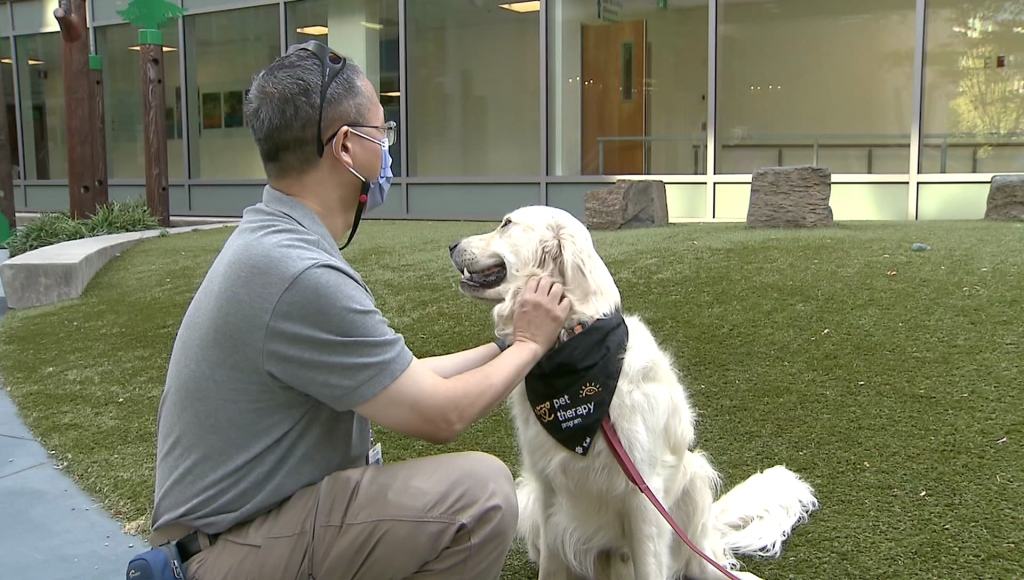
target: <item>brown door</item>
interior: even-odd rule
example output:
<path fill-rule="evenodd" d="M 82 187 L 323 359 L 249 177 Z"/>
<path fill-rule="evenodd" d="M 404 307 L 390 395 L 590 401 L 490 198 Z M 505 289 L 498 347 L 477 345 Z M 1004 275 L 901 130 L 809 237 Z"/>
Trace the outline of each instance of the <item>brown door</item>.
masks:
<path fill-rule="evenodd" d="M 582 32 L 582 161 L 582 174 L 644 174 L 644 157 L 645 145 L 642 140 L 604 142 L 602 156 L 598 142 L 598 137 L 642 137 L 646 135 L 646 100 L 645 79 L 647 50 L 645 20 L 582 26 Z"/>

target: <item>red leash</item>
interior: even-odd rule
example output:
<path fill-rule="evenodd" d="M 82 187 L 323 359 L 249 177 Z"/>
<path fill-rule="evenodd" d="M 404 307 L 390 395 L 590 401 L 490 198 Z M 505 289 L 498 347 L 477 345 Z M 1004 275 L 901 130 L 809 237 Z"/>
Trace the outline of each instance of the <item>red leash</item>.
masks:
<path fill-rule="evenodd" d="M 739 578 L 727 570 L 704 553 L 693 544 L 650 489 L 626 452 L 611 422 L 610 418 L 606 415 L 602 423 L 602 430 L 612 450 L 613 455 L 627 476 L 631 483 L 637 486 L 659 511 L 681 539 L 698 555 L 731 580 L 739 580 Z"/>

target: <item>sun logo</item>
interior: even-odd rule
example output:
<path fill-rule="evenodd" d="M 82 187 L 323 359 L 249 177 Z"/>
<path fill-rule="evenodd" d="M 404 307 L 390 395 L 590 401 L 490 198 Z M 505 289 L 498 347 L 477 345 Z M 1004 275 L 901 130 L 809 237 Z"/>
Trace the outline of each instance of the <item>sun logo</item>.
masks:
<path fill-rule="evenodd" d="M 554 413 L 553 415 L 550 408 L 551 404 L 549 401 L 535 407 L 535 414 L 540 418 L 542 422 L 546 423 L 555 418 Z"/>
<path fill-rule="evenodd" d="M 586 383 L 580 390 L 580 397 L 586 397 L 594 395 L 600 392 L 600 386 L 592 383 Z"/>

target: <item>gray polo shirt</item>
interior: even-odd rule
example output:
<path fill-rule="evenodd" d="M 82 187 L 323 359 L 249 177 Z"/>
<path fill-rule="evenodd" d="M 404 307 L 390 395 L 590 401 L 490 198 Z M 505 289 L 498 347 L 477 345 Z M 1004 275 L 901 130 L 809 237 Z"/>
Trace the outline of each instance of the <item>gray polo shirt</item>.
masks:
<path fill-rule="evenodd" d="M 262 202 L 245 210 L 239 226 L 228 239 L 187 309 L 174 343 L 158 415 L 154 529 L 170 523 L 190 525 L 214 534 L 269 510 L 305 486 L 316 483 L 332 472 L 366 464 L 371 426 L 351 409 L 373 397 L 401 375 L 414 358 L 400 335 L 394 332 L 376 307 L 372 295 L 356 271 L 343 259 L 334 240 L 313 212 L 297 200 L 267 186 Z"/>

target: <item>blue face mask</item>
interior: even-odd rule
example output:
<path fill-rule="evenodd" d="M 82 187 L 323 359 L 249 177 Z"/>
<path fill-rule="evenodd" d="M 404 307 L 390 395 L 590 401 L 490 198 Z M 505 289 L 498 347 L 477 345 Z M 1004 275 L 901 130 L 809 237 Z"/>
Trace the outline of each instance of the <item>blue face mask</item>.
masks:
<path fill-rule="evenodd" d="M 389 152 L 388 145 L 386 140 L 380 141 L 367 136 L 357 131 L 353 130 L 352 132 L 357 135 L 380 145 L 382 150 L 382 161 L 380 173 L 376 181 L 369 183 L 369 188 L 366 194 L 367 196 L 366 205 L 364 211 L 368 212 L 384 204 L 388 190 L 391 184 L 393 176 L 391 169 L 391 158 Z M 366 184 L 366 179 L 350 167 L 348 169 Z"/>
<path fill-rule="evenodd" d="M 371 184 L 367 197 L 366 211 L 368 212 L 384 204 L 388 190 L 391 184 L 393 176 L 391 168 L 392 159 L 389 153 L 389 149 L 386 141 L 382 141 L 382 167 L 378 179 Z"/>
<path fill-rule="evenodd" d="M 359 136 L 379 144 L 382 149 L 382 159 L 381 168 L 378 178 L 373 182 L 368 182 L 353 167 L 346 167 L 363 182 L 360 199 L 363 206 L 362 211 L 357 211 L 349 237 L 345 244 L 338 249 L 342 250 L 350 244 L 356 232 L 363 213 L 368 212 L 384 204 L 387 192 L 392 182 L 391 159 L 388 149 L 387 140 L 379 141 L 353 130 L 352 132 Z"/>

